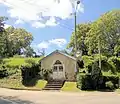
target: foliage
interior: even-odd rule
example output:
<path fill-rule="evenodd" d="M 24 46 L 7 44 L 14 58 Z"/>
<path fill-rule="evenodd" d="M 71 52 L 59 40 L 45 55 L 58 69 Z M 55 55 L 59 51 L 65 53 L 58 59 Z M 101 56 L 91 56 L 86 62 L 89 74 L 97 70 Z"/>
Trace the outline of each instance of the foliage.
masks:
<path fill-rule="evenodd" d="M 91 69 L 89 69 L 88 73 L 82 74 L 83 75 L 79 74 L 78 73 L 77 80 L 78 84 L 78 88 L 79 88 L 83 90 L 91 89 L 92 90 L 100 89 L 103 82 L 103 79 L 101 71 L 98 66 L 98 64 L 99 63 L 96 62 L 92 63 L 92 65 Z"/>
<path fill-rule="evenodd" d="M 52 73 L 52 69 L 41 69 L 40 74 L 41 78 L 46 79 L 44 80 L 49 80 L 50 78 L 50 74 Z"/>
<path fill-rule="evenodd" d="M 119 77 L 116 75 L 109 75 L 107 76 L 103 76 L 104 82 L 103 84 L 106 88 L 105 84 L 106 86 L 106 82 L 111 81 L 113 83 L 114 87 L 114 88 L 118 88 Z"/>
<path fill-rule="evenodd" d="M 7 17 L 0 17 L 0 57 L 4 57 L 5 55 L 6 50 L 7 52 L 6 47 L 6 41 L 7 43 L 6 36 L 4 26 L 4 24 L 7 19 Z"/>
<path fill-rule="evenodd" d="M 88 65 L 92 64 L 94 61 L 93 57 L 91 56 L 84 55 L 83 57 L 82 55 L 82 59 L 84 63 L 84 67 L 88 67 Z"/>
<path fill-rule="evenodd" d="M 0 17 L 0 33 L 4 32 L 5 28 L 4 30 L 4 22 L 9 19 L 6 17 Z"/>
<path fill-rule="evenodd" d="M 88 48 L 87 47 L 85 44 L 85 40 L 87 33 L 90 29 L 90 27 L 91 23 L 83 23 L 85 24 L 81 24 L 77 25 L 77 34 L 76 32 L 77 38 L 77 48 L 78 50 L 82 50 L 83 55 L 87 55 Z M 73 31 L 71 38 L 71 39 L 67 47 L 68 48 L 72 48 L 72 52 L 76 51 L 75 50 L 75 44 L 74 46 L 75 38 L 75 34 Z"/>
<path fill-rule="evenodd" d="M 108 56 L 117 55 L 117 57 L 120 53 L 120 10 L 113 10 L 104 14 L 99 18 L 95 21 L 91 23 L 86 23 L 77 25 L 77 45 L 78 50 L 82 50 L 84 56 L 85 55 L 90 55 L 97 54 L 98 52 L 99 47 L 102 54 L 103 55 Z M 75 51 L 74 42 L 75 36 L 73 31 L 70 42 L 67 47 L 67 48 L 71 48 L 73 53 Z M 100 44 L 100 45 L 98 44 L 99 42 Z"/>
<path fill-rule="evenodd" d="M 28 57 L 33 57 L 33 56 L 35 53 L 33 49 L 34 48 L 32 48 L 29 46 L 27 46 L 24 52 L 25 56 Z"/>
<path fill-rule="evenodd" d="M 92 82 L 91 79 L 90 75 L 82 74 L 78 74 L 77 77 L 77 87 L 82 90 L 91 90 L 92 88 L 92 86 L 90 82 Z"/>
<path fill-rule="evenodd" d="M 112 10 L 114 11 L 110 11 L 101 16 L 98 20 L 92 23 L 90 28 L 91 28 L 89 32 L 87 34 L 86 43 L 89 47 L 89 53 L 98 53 L 98 40 L 100 40 L 101 48 L 101 52 L 104 54 L 110 56 L 108 55 L 113 55 L 114 53 L 114 48 L 119 42 L 120 35 L 119 31 L 120 25 L 120 10 Z"/>
<path fill-rule="evenodd" d="M 110 64 L 114 70 L 116 72 L 120 72 L 120 59 L 116 57 L 111 57 L 108 59 L 108 63 L 110 63 Z"/>
<path fill-rule="evenodd" d="M 35 60 L 30 59 L 25 62 L 27 63 L 21 66 L 22 78 L 22 83 L 27 86 L 30 84 L 31 85 L 29 82 L 34 78 L 37 80 L 33 82 L 36 82 L 38 80 L 35 78 L 39 76 L 40 69 L 39 64 L 34 61 Z"/>
<path fill-rule="evenodd" d="M 32 34 L 28 32 L 24 29 L 20 28 L 18 28 L 10 27 L 6 29 L 7 39 L 9 44 L 6 44 L 9 46 L 7 47 L 8 49 L 9 56 L 14 56 L 12 55 L 19 54 L 20 56 L 21 52 L 21 49 L 25 48 L 30 45 L 31 41 L 32 43 L 33 38 Z"/>
<path fill-rule="evenodd" d="M 109 88 L 111 90 L 115 89 L 114 88 L 114 84 L 110 81 L 109 81 L 105 83 L 107 88 Z"/>

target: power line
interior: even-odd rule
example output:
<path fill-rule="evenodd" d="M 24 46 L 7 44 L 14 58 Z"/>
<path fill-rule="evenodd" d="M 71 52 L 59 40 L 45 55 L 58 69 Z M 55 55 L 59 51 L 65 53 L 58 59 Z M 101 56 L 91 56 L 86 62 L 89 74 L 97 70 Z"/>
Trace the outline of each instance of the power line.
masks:
<path fill-rule="evenodd" d="M 57 24 L 61 27 L 66 28 L 73 31 L 75 29 L 73 29 L 68 26 L 66 25 L 68 24 Z M 8 1 L 2 1 L 5 3 L 9 4 L 9 5 L 17 7 L 24 10 L 23 8 L 22 8 L 17 5 L 12 4 L 7 2 Z M 26 0 L 20 0 L 27 3 L 31 5 L 32 5 L 32 4 L 25 1 Z M 62 21 L 62 19 L 58 18 L 56 19 L 60 19 L 56 22 L 54 23 L 56 23 L 60 21 Z M 46 11 L 42 9 L 45 13 Z M 27 8 L 26 10 L 28 11 Z M 37 4 L 37 6 L 38 6 L 38 5 Z M 46 9 L 47 9 L 47 8 L 46 7 Z M 43 19 L 44 21 L 44 18 Z"/>

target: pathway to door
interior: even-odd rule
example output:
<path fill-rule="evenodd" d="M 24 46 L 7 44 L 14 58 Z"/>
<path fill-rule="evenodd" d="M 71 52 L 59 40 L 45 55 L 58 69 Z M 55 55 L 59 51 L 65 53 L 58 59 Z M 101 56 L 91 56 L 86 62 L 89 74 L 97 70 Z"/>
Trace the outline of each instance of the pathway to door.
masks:
<path fill-rule="evenodd" d="M 15 90 L 11 90 L 2 88 L 0 88 L 0 96 L 4 96 L 4 98 L 9 99 L 10 96 L 12 98 L 10 98 L 13 102 L 12 97 L 13 99 L 17 98 L 15 99 L 20 99 L 20 101 L 32 102 L 30 103 L 23 103 L 26 104 L 120 104 L 120 94 L 112 92 L 77 92 L 79 93 L 71 92 L 67 92 L 53 91 L 55 92 L 47 91 L 24 91 L 18 90 L 20 91 Z M 14 103 L 17 104 L 21 104 L 19 103 Z"/>

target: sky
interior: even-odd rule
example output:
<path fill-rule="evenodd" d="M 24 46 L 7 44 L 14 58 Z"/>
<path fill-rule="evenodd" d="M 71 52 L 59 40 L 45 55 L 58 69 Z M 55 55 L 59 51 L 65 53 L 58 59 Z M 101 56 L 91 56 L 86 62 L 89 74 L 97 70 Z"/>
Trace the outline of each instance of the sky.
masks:
<path fill-rule="evenodd" d="M 6 23 L 5 28 L 10 27 L 8 26 L 13 26 L 17 28 L 24 28 L 29 32 L 31 32 L 34 38 L 34 39 L 31 45 L 35 50 L 37 52 L 41 50 L 43 48 L 45 49 L 45 53 L 48 54 L 56 49 L 61 50 L 65 49 L 70 40 L 71 35 L 74 30 L 74 17 L 73 13 L 75 12 L 76 4 L 77 0 L 0 0 L 0 16 L 5 16 L 9 18 L 9 19 Z M 81 2 L 78 6 L 76 11 L 77 13 L 77 24 L 79 24 L 97 20 L 101 15 L 108 11 L 116 9 L 120 9 L 120 0 L 81 0 Z"/>

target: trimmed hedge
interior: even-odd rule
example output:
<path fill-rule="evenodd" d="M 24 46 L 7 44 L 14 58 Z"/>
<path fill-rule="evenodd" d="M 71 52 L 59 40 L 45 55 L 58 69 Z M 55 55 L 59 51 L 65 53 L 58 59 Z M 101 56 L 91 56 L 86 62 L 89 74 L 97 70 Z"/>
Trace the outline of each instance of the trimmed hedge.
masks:
<path fill-rule="evenodd" d="M 119 78 L 118 76 L 101 76 L 101 78 L 99 78 L 100 80 L 96 82 L 94 82 L 94 80 L 93 80 L 91 75 L 89 74 L 78 74 L 77 77 L 77 87 L 82 90 L 98 90 L 105 89 L 109 89 L 107 85 L 106 87 L 106 82 L 112 81 L 111 82 L 113 85 L 113 89 L 114 89 L 118 88 L 118 84 Z M 94 85 L 96 83 L 96 88 Z"/>

